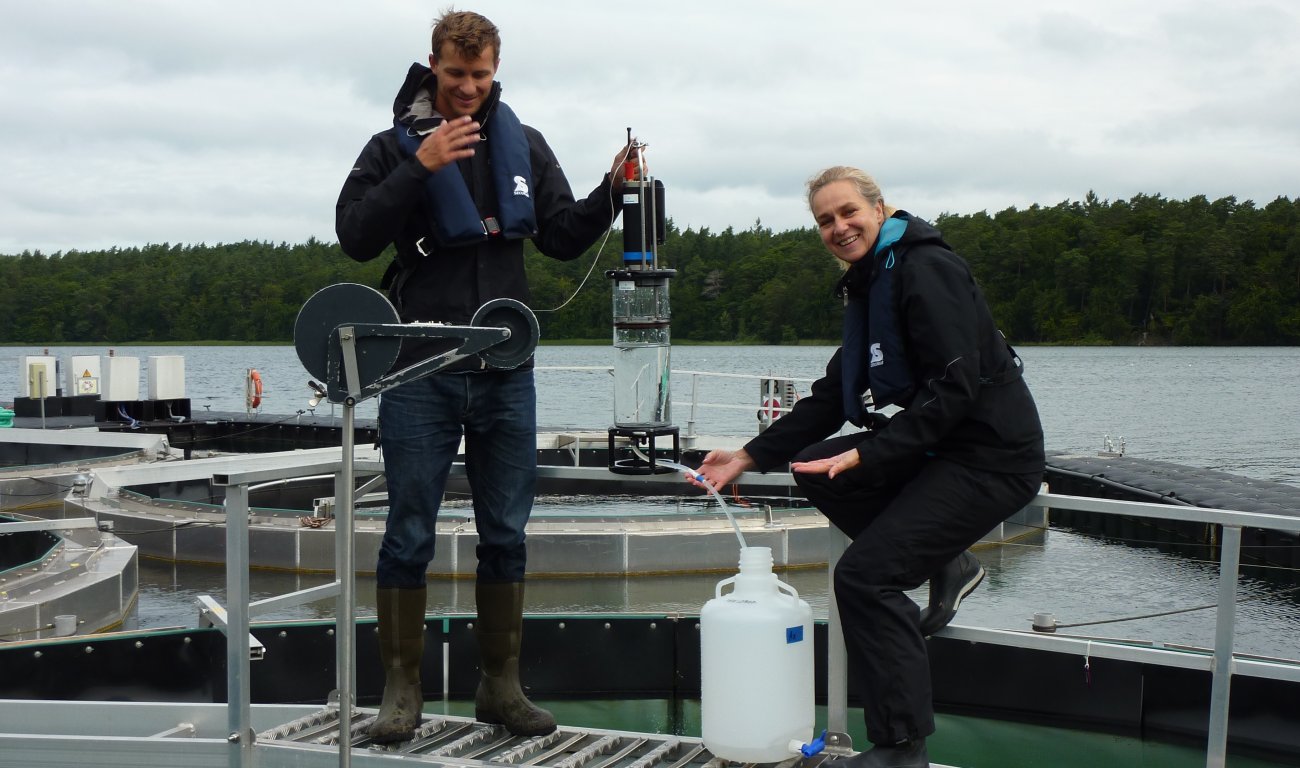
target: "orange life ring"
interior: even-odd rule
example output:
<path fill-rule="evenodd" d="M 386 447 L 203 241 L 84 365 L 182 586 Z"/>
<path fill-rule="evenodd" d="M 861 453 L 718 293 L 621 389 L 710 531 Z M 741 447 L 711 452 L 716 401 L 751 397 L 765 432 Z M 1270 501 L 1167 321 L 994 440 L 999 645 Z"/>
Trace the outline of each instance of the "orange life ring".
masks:
<path fill-rule="evenodd" d="M 246 386 L 246 402 L 249 410 L 255 410 L 260 407 L 262 398 L 263 388 L 262 379 L 259 372 L 255 369 L 250 369 Z"/>

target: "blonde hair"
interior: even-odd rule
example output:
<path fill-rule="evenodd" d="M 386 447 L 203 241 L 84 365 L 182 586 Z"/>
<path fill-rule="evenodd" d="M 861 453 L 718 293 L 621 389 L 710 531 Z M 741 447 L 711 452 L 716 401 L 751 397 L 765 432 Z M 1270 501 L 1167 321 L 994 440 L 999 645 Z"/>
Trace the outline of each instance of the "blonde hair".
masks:
<path fill-rule="evenodd" d="M 837 181 L 848 181 L 852 183 L 859 194 L 869 203 L 874 206 L 878 202 L 882 204 L 887 218 L 893 215 L 897 209 L 885 203 L 880 187 L 872 177 L 860 169 L 848 166 L 833 166 L 820 172 L 807 182 L 807 204 L 812 211 L 813 199 L 818 192 L 828 185 Z"/>
<path fill-rule="evenodd" d="M 470 11 L 457 11 L 453 8 L 447 8 L 436 21 L 431 34 L 431 44 L 432 52 L 435 57 L 442 57 L 442 46 L 450 41 L 459 54 L 470 59 L 475 59 L 487 48 L 491 47 L 494 53 L 493 60 L 499 62 L 501 43 L 498 28 L 484 16 Z"/>

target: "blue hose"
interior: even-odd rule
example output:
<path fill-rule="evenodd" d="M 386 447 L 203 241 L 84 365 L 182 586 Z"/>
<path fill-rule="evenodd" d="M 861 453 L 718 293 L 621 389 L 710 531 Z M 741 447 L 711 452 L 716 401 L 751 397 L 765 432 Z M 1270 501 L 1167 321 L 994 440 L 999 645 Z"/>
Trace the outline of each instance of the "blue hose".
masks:
<path fill-rule="evenodd" d="M 125 404 L 119 404 L 118 409 L 118 414 L 125 420 L 129 422 L 130 428 L 135 429 L 139 428 L 139 422 L 128 414 L 125 408 Z"/>

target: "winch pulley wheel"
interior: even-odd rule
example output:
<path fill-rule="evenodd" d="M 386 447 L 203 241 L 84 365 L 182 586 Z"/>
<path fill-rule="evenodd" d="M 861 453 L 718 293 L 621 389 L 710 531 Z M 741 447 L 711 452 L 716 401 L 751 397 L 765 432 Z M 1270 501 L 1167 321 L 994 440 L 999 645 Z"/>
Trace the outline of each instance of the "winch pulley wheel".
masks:
<path fill-rule="evenodd" d="M 492 369 L 512 369 L 529 360 L 541 335 L 536 317 L 528 307 L 517 300 L 502 298 L 487 302 L 476 311 L 468 326 L 421 323 L 402 324 L 394 307 L 382 293 L 365 285 L 344 282 L 321 289 L 304 303 L 294 325 L 294 346 L 304 368 L 315 378 L 324 382 L 330 402 L 361 401 L 390 388 L 439 371 L 476 353 Z M 389 373 L 400 352 L 402 338 L 455 342 L 454 347 L 403 369 Z"/>

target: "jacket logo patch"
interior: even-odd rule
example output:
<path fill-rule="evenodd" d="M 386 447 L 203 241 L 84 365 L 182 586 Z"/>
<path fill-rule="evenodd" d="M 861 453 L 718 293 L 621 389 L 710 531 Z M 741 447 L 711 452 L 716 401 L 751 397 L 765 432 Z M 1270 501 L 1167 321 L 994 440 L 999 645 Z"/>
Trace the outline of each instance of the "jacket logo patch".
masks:
<path fill-rule="evenodd" d="M 525 178 L 521 176 L 514 176 L 513 180 L 516 185 L 512 193 L 516 196 L 520 196 L 529 197 L 529 191 L 527 182 Z"/>
<path fill-rule="evenodd" d="M 880 343 L 874 343 L 870 345 L 870 367 L 876 367 L 884 364 L 884 356 Z"/>

